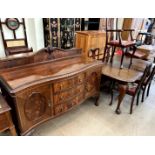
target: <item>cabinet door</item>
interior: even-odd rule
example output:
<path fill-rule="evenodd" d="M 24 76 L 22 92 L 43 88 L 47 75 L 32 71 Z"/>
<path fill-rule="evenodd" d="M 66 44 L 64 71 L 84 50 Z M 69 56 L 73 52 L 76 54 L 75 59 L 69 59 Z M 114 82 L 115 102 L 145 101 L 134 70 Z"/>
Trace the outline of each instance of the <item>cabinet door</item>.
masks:
<path fill-rule="evenodd" d="M 99 94 L 100 78 L 101 78 L 101 68 L 97 68 L 99 69 L 94 69 L 87 72 L 86 75 L 86 81 L 87 79 L 86 86 L 86 97 L 95 96 L 97 94 Z"/>
<path fill-rule="evenodd" d="M 51 106 L 52 106 L 51 101 L 51 92 L 50 85 L 47 85 L 43 86 L 30 88 L 24 91 L 17 95 L 16 100 L 18 114 L 20 127 L 22 133 L 26 131 L 34 126 L 40 122 L 41 122 L 47 119 L 52 115 L 51 110 L 52 109 Z"/>

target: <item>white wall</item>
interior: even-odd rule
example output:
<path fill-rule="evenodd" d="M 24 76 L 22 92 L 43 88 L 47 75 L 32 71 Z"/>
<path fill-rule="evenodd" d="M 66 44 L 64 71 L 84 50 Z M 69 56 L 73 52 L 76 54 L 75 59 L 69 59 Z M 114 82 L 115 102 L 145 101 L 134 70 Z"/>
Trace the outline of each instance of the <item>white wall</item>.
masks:
<path fill-rule="evenodd" d="M 43 23 L 42 18 L 25 18 L 26 29 L 28 44 L 29 47 L 32 47 L 34 52 L 35 52 L 40 49 L 44 47 L 44 40 L 43 27 Z M 5 52 L 4 49 L 1 34 L 0 37 L 0 57 L 4 57 L 5 56 Z M 18 31 L 18 36 L 21 35 L 20 31 L 19 33 Z M 9 34 L 9 30 L 8 30 L 5 32 Z"/>

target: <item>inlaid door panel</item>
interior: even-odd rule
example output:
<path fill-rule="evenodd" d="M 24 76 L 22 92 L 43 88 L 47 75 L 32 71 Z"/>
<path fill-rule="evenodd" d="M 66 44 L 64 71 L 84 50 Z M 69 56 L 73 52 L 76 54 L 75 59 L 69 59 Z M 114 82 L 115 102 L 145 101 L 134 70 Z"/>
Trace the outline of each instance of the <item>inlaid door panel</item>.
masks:
<path fill-rule="evenodd" d="M 48 118 L 52 115 L 52 109 L 51 92 L 50 85 L 44 85 L 46 86 L 42 86 L 34 88 L 33 88 L 26 90 L 21 93 L 17 95 L 17 98 L 16 103 L 19 116 L 18 116 L 21 121 L 19 122 L 23 123 L 19 125 L 21 125 L 21 130 L 23 129 L 25 130 L 41 121 L 42 121 Z"/>

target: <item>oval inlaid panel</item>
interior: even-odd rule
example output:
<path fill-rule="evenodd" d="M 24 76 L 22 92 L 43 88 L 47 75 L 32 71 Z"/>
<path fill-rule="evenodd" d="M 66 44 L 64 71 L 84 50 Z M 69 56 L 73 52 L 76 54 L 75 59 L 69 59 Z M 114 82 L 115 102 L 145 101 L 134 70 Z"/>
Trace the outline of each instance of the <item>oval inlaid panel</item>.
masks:
<path fill-rule="evenodd" d="M 24 108 L 26 118 L 31 121 L 33 120 L 37 120 L 38 119 L 45 113 L 46 109 L 46 104 L 47 106 L 46 99 L 43 95 L 38 92 L 34 92 L 36 93 L 32 93 L 28 98 L 26 101 Z"/>

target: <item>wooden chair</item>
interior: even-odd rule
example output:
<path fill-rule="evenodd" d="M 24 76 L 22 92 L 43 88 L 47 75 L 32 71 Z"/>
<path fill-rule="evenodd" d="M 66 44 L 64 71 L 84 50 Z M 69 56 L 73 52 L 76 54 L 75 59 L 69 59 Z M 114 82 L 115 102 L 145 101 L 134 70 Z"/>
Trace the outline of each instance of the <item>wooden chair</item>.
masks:
<path fill-rule="evenodd" d="M 144 102 L 145 92 L 147 87 L 147 98 L 149 95 L 149 93 L 152 81 L 153 78 L 155 73 L 155 64 L 151 72 L 147 78 L 146 76 L 146 78 L 142 84 L 142 88 L 141 88 L 143 92 L 142 94 L 142 98 L 141 102 Z"/>
<path fill-rule="evenodd" d="M 150 68 L 150 65 L 146 66 L 146 67 L 142 76 L 139 82 L 139 83 L 134 82 L 136 83 L 129 83 L 127 88 L 126 90 L 126 94 L 131 95 L 129 96 L 133 96 L 132 97 L 130 108 L 130 114 L 132 114 L 133 109 L 133 105 L 136 95 L 137 97 L 137 101 L 136 105 L 138 105 L 139 101 L 139 97 L 142 85 L 144 81 L 145 80 Z M 111 91 L 111 100 L 110 105 L 112 105 L 113 99 L 113 91 Z"/>
<path fill-rule="evenodd" d="M 20 19 L 22 20 L 20 22 L 19 19 L 15 18 L 6 18 L 5 21 L 1 21 L 0 19 L 0 28 L 3 42 L 6 55 L 11 55 L 15 54 L 24 53 L 32 52 L 33 50 L 33 49 L 28 47 L 26 32 L 25 23 L 24 19 Z M 22 37 L 18 37 L 17 32 L 19 31 L 17 30 L 22 30 L 23 32 L 20 31 L 20 32 L 22 35 Z M 9 34 L 9 39 L 7 35 L 7 34 Z"/>
<path fill-rule="evenodd" d="M 132 29 L 125 29 L 122 31 L 128 31 L 130 35 L 131 40 L 134 41 L 135 41 L 135 46 L 137 47 L 142 45 L 145 44 L 144 39 L 143 40 L 144 36 L 150 35 L 150 33 L 144 32 L 139 32 L 135 40 L 133 37 L 133 32 L 136 30 Z M 140 50 L 136 50 L 134 54 L 133 53 L 131 49 L 129 49 L 126 53 L 127 56 L 136 58 L 140 59 L 144 59 L 145 61 L 146 54 Z"/>
<path fill-rule="evenodd" d="M 122 40 L 121 35 L 121 34 L 123 31 L 124 30 L 116 29 L 108 29 L 107 24 L 108 26 L 108 19 L 106 19 L 106 42 L 104 54 L 103 60 L 104 62 L 106 57 L 107 51 L 110 48 L 108 47 L 112 47 L 112 50 L 110 62 L 112 63 L 114 54 L 116 49 L 117 48 L 121 48 L 122 52 L 122 55 L 120 64 L 120 68 L 123 68 L 123 60 L 126 52 L 128 48 L 132 48 L 132 54 L 133 56 L 136 50 L 135 41 L 129 40 L 131 41 L 126 40 Z M 129 67 L 129 69 L 132 63 L 132 58 L 131 56 Z"/>

